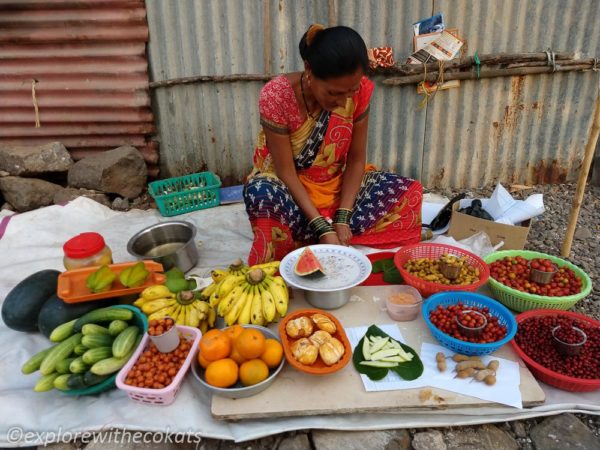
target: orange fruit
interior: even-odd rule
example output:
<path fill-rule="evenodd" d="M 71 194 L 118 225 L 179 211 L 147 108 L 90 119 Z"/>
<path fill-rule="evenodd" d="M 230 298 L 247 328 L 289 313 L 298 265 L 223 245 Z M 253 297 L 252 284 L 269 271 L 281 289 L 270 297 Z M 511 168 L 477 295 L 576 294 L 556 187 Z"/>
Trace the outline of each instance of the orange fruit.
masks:
<path fill-rule="evenodd" d="M 205 380 L 208 384 L 216 387 L 225 388 L 232 386 L 237 382 L 239 370 L 236 362 L 229 358 L 224 358 L 210 363 L 206 369 L 204 376 Z"/>
<path fill-rule="evenodd" d="M 224 329 L 223 331 L 230 339 L 232 343 L 233 345 L 233 343 L 238 336 L 242 333 L 244 329 L 241 325 L 237 324 Z"/>
<path fill-rule="evenodd" d="M 206 360 L 202 355 L 202 354 L 200 351 L 198 354 L 198 362 L 200 365 L 202 367 L 206 369 L 208 365 L 209 365 L 211 361 Z"/>
<path fill-rule="evenodd" d="M 200 352 L 205 360 L 210 361 L 214 361 L 228 357 L 231 351 L 231 343 L 229 338 L 222 330 L 214 329 L 203 335 L 200 341 Z"/>
<path fill-rule="evenodd" d="M 269 369 L 264 361 L 260 359 L 253 359 L 243 363 L 239 369 L 239 376 L 241 383 L 245 386 L 249 386 L 257 384 L 265 380 L 269 375 Z"/>
<path fill-rule="evenodd" d="M 265 340 L 265 351 L 261 354 L 260 359 L 266 363 L 269 368 L 276 368 L 280 363 L 282 359 L 283 355 L 283 348 L 279 341 L 270 338 Z"/>
<path fill-rule="evenodd" d="M 229 357 L 235 361 L 238 365 L 240 365 L 246 361 L 247 361 L 247 359 L 240 355 L 236 348 L 234 346 L 232 349 Z"/>
<path fill-rule="evenodd" d="M 241 356 L 249 360 L 257 358 L 264 352 L 266 339 L 265 338 L 261 331 L 253 328 L 245 328 L 236 339 L 234 343 L 235 348 Z"/>

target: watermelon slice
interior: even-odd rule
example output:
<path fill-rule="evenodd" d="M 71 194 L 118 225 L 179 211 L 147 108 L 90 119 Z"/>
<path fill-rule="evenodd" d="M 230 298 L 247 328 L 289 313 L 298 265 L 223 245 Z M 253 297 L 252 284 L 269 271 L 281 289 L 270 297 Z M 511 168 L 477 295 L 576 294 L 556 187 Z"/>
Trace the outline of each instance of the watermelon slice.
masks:
<path fill-rule="evenodd" d="M 314 253 L 310 248 L 311 247 L 306 247 L 300 255 L 294 267 L 295 274 L 301 277 L 319 277 L 325 275 L 324 269 Z"/>

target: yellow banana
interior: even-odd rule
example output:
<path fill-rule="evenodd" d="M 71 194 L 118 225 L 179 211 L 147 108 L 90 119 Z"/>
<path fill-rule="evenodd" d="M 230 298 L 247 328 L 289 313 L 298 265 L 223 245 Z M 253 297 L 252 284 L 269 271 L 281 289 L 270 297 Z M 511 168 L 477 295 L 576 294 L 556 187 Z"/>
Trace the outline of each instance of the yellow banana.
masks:
<path fill-rule="evenodd" d="M 200 323 L 200 317 L 199 313 L 197 309 L 191 305 L 189 305 L 187 315 L 188 313 L 186 320 L 186 325 L 190 326 L 191 327 L 198 327 Z"/>
<path fill-rule="evenodd" d="M 164 285 L 153 285 L 144 289 L 141 294 L 140 297 L 146 300 L 153 300 L 161 298 L 169 297 L 173 296 L 169 289 Z"/>
<path fill-rule="evenodd" d="M 250 267 L 249 270 L 250 271 L 255 269 L 259 269 L 264 270 L 265 274 L 273 276 L 278 270 L 280 266 L 280 261 L 273 261 L 269 262 L 255 265 Z"/>
<path fill-rule="evenodd" d="M 215 288 L 212 291 L 208 299 L 210 306 L 215 306 L 219 303 L 219 299 L 218 295 L 220 287 L 222 284 L 226 279 L 222 279 L 219 283 L 215 284 Z"/>
<path fill-rule="evenodd" d="M 250 286 L 239 316 L 237 320 L 238 324 L 243 325 L 250 324 L 251 316 L 251 310 L 254 296 L 259 294 L 255 294 L 254 286 Z"/>
<path fill-rule="evenodd" d="M 267 276 L 265 279 L 266 284 L 275 302 L 275 306 L 278 313 L 283 317 L 287 312 L 289 300 L 289 296 L 287 286 L 281 277 L 275 277 Z"/>
<path fill-rule="evenodd" d="M 148 316 L 148 321 L 157 320 L 161 319 L 167 316 L 172 317 L 174 317 L 172 313 L 175 306 L 168 306 L 156 311 Z"/>
<path fill-rule="evenodd" d="M 212 277 L 214 283 L 217 283 L 224 279 L 225 277 L 229 275 L 229 273 L 227 270 L 219 269 L 215 269 L 211 271 L 211 279 Z"/>
<path fill-rule="evenodd" d="M 207 322 L 209 327 L 213 327 L 215 325 L 216 319 L 216 312 L 214 308 L 213 307 L 209 307 L 208 312 L 208 318 Z"/>
<path fill-rule="evenodd" d="M 245 283 L 241 283 L 234 287 L 232 291 L 224 298 L 219 303 L 217 308 L 217 312 L 222 318 L 229 312 L 235 301 L 239 299 L 239 297 L 243 294 L 244 288 L 248 285 Z"/>
<path fill-rule="evenodd" d="M 238 258 L 238 259 L 231 264 L 228 269 L 228 273 L 235 275 L 242 275 L 248 272 L 249 268 L 248 266 L 244 264 L 242 260 Z"/>
<path fill-rule="evenodd" d="M 207 332 L 209 325 L 210 324 L 206 321 L 202 321 L 200 324 L 199 328 L 201 332 L 203 335 Z"/>
<path fill-rule="evenodd" d="M 229 311 L 225 313 L 224 317 L 226 325 L 233 325 L 236 321 L 240 315 L 245 303 L 248 293 L 252 287 L 246 283 L 243 288 L 243 292 L 235 299 Z"/>
<path fill-rule="evenodd" d="M 218 284 L 221 280 L 218 282 L 214 282 L 210 284 L 206 287 L 200 291 L 200 297 L 203 301 L 207 301 L 217 288 Z"/>
<path fill-rule="evenodd" d="M 253 286 L 254 295 L 252 301 L 251 309 L 250 322 L 255 325 L 264 325 L 264 316 L 262 310 L 262 298 L 259 291 L 257 286 Z"/>
<path fill-rule="evenodd" d="M 177 303 L 176 299 L 170 298 L 161 298 L 152 300 L 147 303 L 143 304 L 141 308 L 145 314 L 151 314 L 165 307 L 173 305 Z"/>
<path fill-rule="evenodd" d="M 203 301 L 196 301 L 191 304 L 198 310 L 199 314 L 207 314 L 210 307 L 208 303 Z"/>
<path fill-rule="evenodd" d="M 143 304 L 148 302 L 152 300 L 147 300 L 140 296 L 140 297 L 133 302 L 133 305 L 140 308 Z"/>
<path fill-rule="evenodd" d="M 262 309 L 264 318 L 267 323 L 273 322 L 276 312 L 275 301 L 271 293 L 267 287 L 259 283 L 258 287 L 262 300 Z"/>
<path fill-rule="evenodd" d="M 224 298 L 237 286 L 242 282 L 246 280 L 244 275 L 229 275 L 221 282 L 219 288 L 217 292 L 217 299 L 219 299 L 219 302 Z"/>

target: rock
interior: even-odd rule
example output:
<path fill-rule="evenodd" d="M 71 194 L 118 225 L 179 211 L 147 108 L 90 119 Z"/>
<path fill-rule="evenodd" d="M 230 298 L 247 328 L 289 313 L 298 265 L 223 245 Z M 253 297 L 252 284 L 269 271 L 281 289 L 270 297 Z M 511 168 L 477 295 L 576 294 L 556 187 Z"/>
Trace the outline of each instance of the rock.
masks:
<path fill-rule="evenodd" d="M 527 431 L 526 431 L 524 423 L 520 421 L 514 421 L 510 423 L 513 431 L 517 437 L 522 438 L 523 438 L 527 436 Z"/>
<path fill-rule="evenodd" d="M 516 450 L 520 447 L 514 438 L 507 432 L 493 425 L 483 425 L 477 428 L 467 427 L 447 432 L 445 438 L 448 449 L 473 450 Z"/>
<path fill-rule="evenodd" d="M 574 238 L 580 240 L 587 240 L 592 238 L 593 236 L 592 232 L 587 228 L 585 227 L 577 227 L 576 231 L 574 235 Z"/>
<path fill-rule="evenodd" d="M 63 187 L 43 180 L 32 178 L 25 178 L 9 176 L 0 178 L 0 189 L 6 201 L 10 203 L 17 211 L 22 212 L 29 211 L 43 206 L 52 205 L 55 193 L 63 189 Z"/>
<path fill-rule="evenodd" d="M 10 173 L 2 170 L 0 170 L 0 177 L 3 177 L 10 176 Z"/>
<path fill-rule="evenodd" d="M 53 200 L 53 204 L 65 204 L 81 196 L 89 198 L 101 204 L 110 208 L 111 206 L 111 202 L 108 196 L 104 193 L 92 190 L 81 189 L 71 188 L 66 188 L 55 193 Z"/>
<path fill-rule="evenodd" d="M 310 442 L 307 434 L 302 433 L 294 436 L 284 438 L 281 442 L 277 449 L 278 450 L 311 450 Z"/>
<path fill-rule="evenodd" d="M 122 198 L 118 197 L 113 200 L 112 205 L 112 209 L 119 211 L 127 211 L 129 208 L 129 200 L 126 198 Z"/>
<path fill-rule="evenodd" d="M 198 435 L 188 434 L 172 434 L 156 433 L 148 431 L 142 431 L 115 429 L 94 434 L 94 436 L 85 440 L 88 442 L 85 446 L 85 450 L 179 450 L 183 448 L 193 448 L 205 441 Z"/>
<path fill-rule="evenodd" d="M 276 440 L 276 435 L 256 440 L 237 443 L 232 441 L 222 441 L 217 450 L 268 450 L 275 448 L 274 444 Z"/>
<path fill-rule="evenodd" d="M 576 417 L 572 414 L 568 413 L 563 413 L 546 419 L 531 430 L 530 435 L 534 444 L 537 449 L 552 450 L 566 450 L 570 449 L 587 450 L 596 450 L 600 449 L 600 440 Z"/>
<path fill-rule="evenodd" d="M 146 185 L 147 175 L 147 169 L 143 158 L 140 152 L 132 146 L 124 146 L 81 159 L 72 166 L 68 174 L 68 184 L 72 187 L 92 189 L 115 194 L 132 199 L 138 196 Z"/>
<path fill-rule="evenodd" d="M 47 144 L 35 146 L 24 146 L 6 147 L 0 148 L 0 169 L 14 176 L 34 176 L 50 172 L 65 172 L 69 170 L 73 164 L 73 160 L 64 145 L 59 142 L 53 142 Z"/>
<path fill-rule="evenodd" d="M 366 431 L 343 431 L 321 430 L 312 430 L 313 443 L 315 450 L 336 450 L 340 449 L 349 450 L 361 450 L 365 449 L 374 450 L 384 450 L 400 448 L 406 450 L 410 448 L 410 439 L 406 430 Z M 400 447 L 400 442 L 407 443 L 406 447 Z"/>
<path fill-rule="evenodd" d="M 15 211 L 15 209 L 10 203 L 6 202 L 5 203 L 4 202 L 0 208 L 0 211 L 6 210 L 11 211 Z"/>
<path fill-rule="evenodd" d="M 78 447 L 75 443 L 69 442 L 65 443 L 48 444 L 47 446 L 41 447 L 41 446 L 38 448 L 42 448 L 45 450 L 76 450 L 79 448 Z"/>
<path fill-rule="evenodd" d="M 442 433 L 434 430 L 434 431 L 419 432 L 414 435 L 412 443 L 412 447 L 416 450 L 445 450 L 448 448 L 444 442 L 444 438 Z"/>

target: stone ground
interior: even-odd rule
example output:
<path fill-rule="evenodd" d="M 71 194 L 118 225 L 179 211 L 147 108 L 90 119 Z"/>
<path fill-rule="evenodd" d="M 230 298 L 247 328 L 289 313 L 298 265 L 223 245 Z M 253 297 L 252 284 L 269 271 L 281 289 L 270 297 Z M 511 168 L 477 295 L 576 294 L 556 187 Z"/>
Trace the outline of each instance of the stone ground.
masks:
<path fill-rule="evenodd" d="M 477 426 L 441 428 L 407 429 L 361 432 L 306 430 L 284 433 L 257 440 L 236 444 L 232 442 L 206 439 L 197 444 L 158 444 L 154 445 L 128 444 L 117 447 L 138 450 L 145 449 L 181 449 L 194 448 L 210 450 L 264 450 L 332 450 L 337 449 L 352 450 L 356 449 L 385 450 L 442 450 L 446 449 L 483 450 L 510 450 L 514 449 L 537 450 L 600 450 L 600 416 L 564 413 L 554 416 Z M 600 278 L 600 187 L 588 187 L 585 196 L 572 249 L 570 260 L 585 270 L 595 283 L 592 295 L 578 303 L 573 309 L 600 320 L 600 286 L 597 282 Z M 559 255 L 575 190 L 575 185 L 538 186 L 513 194 L 518 198 L 524 198 L 533 193 L 543 193 L 547 213 L 533 222 L 528 239 L 527 249 Z M 88 450 L 118 448 L 113 446 L 90 443 L 86 446 L 76 442 L 49 446 L 54 450 L 70 450 L 84 447 Z M 470 197 L 487 196 L 493 191 L 492 187 L 468 191 Z M 451 198 L 456 191 L 436 191 Z"/>

